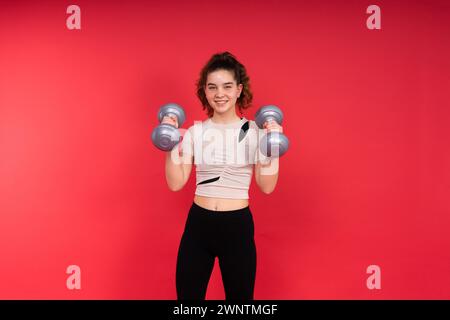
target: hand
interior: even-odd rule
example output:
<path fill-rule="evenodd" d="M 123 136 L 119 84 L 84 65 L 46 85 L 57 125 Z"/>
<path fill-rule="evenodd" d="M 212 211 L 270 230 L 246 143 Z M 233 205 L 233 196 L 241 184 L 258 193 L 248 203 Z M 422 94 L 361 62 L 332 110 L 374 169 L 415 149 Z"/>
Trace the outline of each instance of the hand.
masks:
<path fill-rule="evenodd" d="M 282 133 L 283 131 L 283 130 L 282 126 L 278 124 L 275 120 L 272 119 L 264 123 L 263 127 L 264 127 L 265 130 L 266 128 L 268 133 L 273 132 L 278 132 Z"/>
<path fill-rule="evenodd" d="M 166 124 L 170 124 L 176 127 L 177 129 L 178 127 L 178 122 L 177 117 L 173 116 L 164 116 L 161 122 L 161 124 L 166 123 Z"/>

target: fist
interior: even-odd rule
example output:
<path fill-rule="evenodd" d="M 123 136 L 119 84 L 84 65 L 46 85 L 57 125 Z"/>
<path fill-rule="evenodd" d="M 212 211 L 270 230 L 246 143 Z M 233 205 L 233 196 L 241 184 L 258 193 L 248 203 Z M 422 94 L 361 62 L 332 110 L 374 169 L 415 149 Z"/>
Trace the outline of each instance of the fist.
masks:
<path fill-rule="evenodd" d="M 161 122 L 161 124 L 169 124 L 175 126 L 177 129 L 178 127 L 178 122 L 177 117 L 173 116 L 164 116 Z"/>
<path fill-rule="evenodd" d="M 268 133 L 273 132 L 278 132 L 282 133 L 283 131 L 283 130 L 282 126 L 278 124 L 275 120 L 272 119 L 264 123 L 263 127 L 265 130 L 266 128 Z"/>

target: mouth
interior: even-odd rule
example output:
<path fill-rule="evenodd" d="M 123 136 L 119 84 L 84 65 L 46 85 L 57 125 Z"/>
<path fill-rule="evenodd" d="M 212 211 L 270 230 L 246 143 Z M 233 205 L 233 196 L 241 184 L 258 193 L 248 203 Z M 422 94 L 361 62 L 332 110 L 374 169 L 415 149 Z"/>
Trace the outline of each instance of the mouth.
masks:
<path fill-rule="evenodd" d="M 226 105 L 225 104 L 229 101 L 215 101 L 216 104 L 220 106 Z"/>

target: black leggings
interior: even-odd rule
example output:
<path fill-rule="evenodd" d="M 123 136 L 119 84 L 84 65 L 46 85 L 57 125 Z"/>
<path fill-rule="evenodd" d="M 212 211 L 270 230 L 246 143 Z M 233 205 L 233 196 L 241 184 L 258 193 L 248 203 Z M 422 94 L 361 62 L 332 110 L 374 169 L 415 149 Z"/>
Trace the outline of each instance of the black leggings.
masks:
<path fill-rule="evenodd" d="M 208 284 L 214 265 L 215 257 L 218 257 L 225 293 L 227 300 L 253 300 L 253 295 L 256 271 L 256 248 L 254 238 L 254 224 L 252 215 L 248 206 L 242 209 L 227 211 L 215 211 L 206 209 L 193 203 L 190 209 L 179 247 L 176 270 L 176 287 L 178 300 L 204 300 Z"/>

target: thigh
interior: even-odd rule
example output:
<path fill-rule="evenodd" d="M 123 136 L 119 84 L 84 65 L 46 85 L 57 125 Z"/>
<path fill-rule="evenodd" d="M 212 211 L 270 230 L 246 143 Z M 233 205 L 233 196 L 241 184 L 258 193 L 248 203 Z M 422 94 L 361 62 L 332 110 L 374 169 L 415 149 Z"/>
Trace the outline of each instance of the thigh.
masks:
<path fill-rule="evenodd" d="M 206 245 L 202 243 L 191 234 L 189 232 L 185 232 L 182 237 L 178 252 L 176 272 L 176 282 L 177 296 L 179 300 L 201 300 L 205 299 L 208 284 L 214 264 L 214 257 L 207 249 Z"/>
<path fill-rule="evenodd" d="M 230 234 L 228 239 L 223 239 L 223 250 L 219 257 L 219 263 L 226 295 L 226 299 L 250 300 L 253 299 L 253 295 L 256 272 L 257 258 L 256 245 L 254 239 L 253 219 L 247 219 L 246 225 L 241 228 L 238 228 Z"/>

